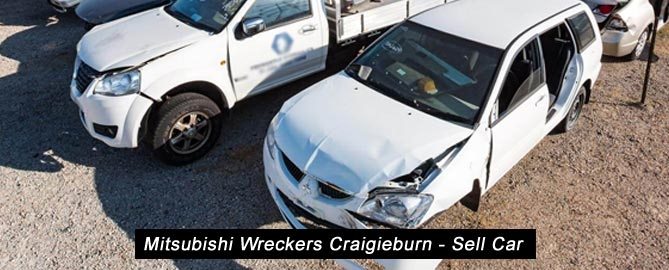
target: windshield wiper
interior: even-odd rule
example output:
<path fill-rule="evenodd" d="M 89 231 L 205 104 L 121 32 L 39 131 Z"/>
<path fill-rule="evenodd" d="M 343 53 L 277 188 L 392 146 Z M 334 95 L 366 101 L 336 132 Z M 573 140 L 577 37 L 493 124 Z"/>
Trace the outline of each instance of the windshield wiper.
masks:
<path fill-rule="evenodd" d="M 470 124 L 471 121 L 469 119 L 441 111 L 431 107 L 421 102 L 416 99 L 413 99 L 412 102 L 415 108 L 426 113 L 436 117 L 439 118 L 449 121 L 453 121 L 468 124 Z"/>
<path fill-rule="evenodd" d="M 353 63 L 346 68 L 346 72 L 350 75 L 354 77 L 356 77 L 362 80 L 367 81 L 373 70 L 371 67 L 355 63 Z"/>
<path fill-rule="evenodd" d="M 356 70 L 359 70 L 360 64 L 353 63 L 348 66 L 344 70 L 348 75 L 357 79 L 360 79 Z"/>

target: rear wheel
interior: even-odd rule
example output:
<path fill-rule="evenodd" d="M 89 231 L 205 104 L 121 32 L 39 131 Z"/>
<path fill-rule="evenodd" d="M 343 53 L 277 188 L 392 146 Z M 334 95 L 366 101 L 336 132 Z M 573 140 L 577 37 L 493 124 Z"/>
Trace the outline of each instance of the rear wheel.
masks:
<path fill-rule="evenodd" d="M 575 128 L 578 120 L 579 119 L 587 99 L 587 96 L 585 86 L 582 86 L 579 91 L 576 98 L 572 104 L 569 111 L 566 116 L 564 120 L 555 128 L 554 133 L 565 133 Z"/>
<path fill-rule="evenodd" d="M 202 157 L 212 149 L 220 135 L 222 125 L 221 120 L 221 111 L 217 104 L 205 96 L 194 93 L 184 93 L 169 99 L 158 109 L 150 135 L 147 139 L 156 157 L 165 163 L 176 166 L 188 164 Z"/>
<path fill-rule="evenodd" d="M 637 44 L 632 52 L 628 57 L 631 60 L 636 60 L 640 58 L 645 48 L 650 35 L 649 32 L 648 27 L 640 36 L 638 40 Z"/>

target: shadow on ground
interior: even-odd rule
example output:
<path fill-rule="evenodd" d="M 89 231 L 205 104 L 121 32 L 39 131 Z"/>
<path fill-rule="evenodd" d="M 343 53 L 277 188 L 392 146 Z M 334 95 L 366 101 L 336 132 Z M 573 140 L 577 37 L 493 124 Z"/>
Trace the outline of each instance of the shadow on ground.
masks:
<path fill-rule="evenodd" d="M 8 36 L 0 45 L 0 60 L 19 64 L 15 70 L 0 70 L 0 74 L 8 74 L 0 78 L 0 97 L 8 106 L 0 107 L 0 113 L 8 117 L 0 122 L 1 137 L 0 146 L 4 154 L 0 155 L 0 165 L 18 170 L 46 173 L 60 172 L 66 163 L 95 168 L 94 180 L 98 197 L 104 212 L 134 241 L 134 230 L 140 228 L 259 228 L 282 220 L 274 205 L 263 181 L 262 156 L 262 141 L 268 124 L 283 102 L 301 90 L 343 67 L 344 63 L 335 64 L 327 71 L 238 104 L 226 121 L 223 133 L 216 149 L 203 160 L 191 165 L 178 168 L 165 166 L 155 161 L 146 149 L 128 150 L 112 149 L 90 137 L 80 124 L 77 107 L 69 99 L 69 87 L 77 42 L 85 32 L 82 24 L 73 14 L 56 14 L 41 0 L 5 1 L 0 3 L 0 24 L 15 33 Z M 175 265 L 180 268 L 227 269 L 243 268 L 233 261 L 217 260 L 176 260 Z"/>

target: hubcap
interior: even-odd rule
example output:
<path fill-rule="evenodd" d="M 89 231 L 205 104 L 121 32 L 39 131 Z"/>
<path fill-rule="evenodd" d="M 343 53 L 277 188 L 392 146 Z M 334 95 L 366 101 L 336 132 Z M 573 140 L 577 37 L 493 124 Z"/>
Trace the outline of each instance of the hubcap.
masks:
<path fill-rule="evenodd" d="M 646 45 L 646 43 L 648 36 L 648 32 L 646 31 L 644 32 L 643 32 L 639 39 L 639 40 L 635 49 L 635 55 L 638 56 L 636 57 L 641 56 Z"/>
<path fill-rule="evenodd" d="M 573 126 L 579 117 L 582 110 L 583 105 L 585 101 L 585 95 L 581 93 L 574 102 L 574 104 L 569 114 L 569 126 Z"/>
<path fill-rule="evenodd" d="M 169 136 L 169 144 L 174 152 L 184 155 L 193 153 L 202 148 L 209 138 L 211 134 L 211 127 L 209 119 L 206 115 L 200 112 L 191 112 L 181 117 L 171 128 Z"/>

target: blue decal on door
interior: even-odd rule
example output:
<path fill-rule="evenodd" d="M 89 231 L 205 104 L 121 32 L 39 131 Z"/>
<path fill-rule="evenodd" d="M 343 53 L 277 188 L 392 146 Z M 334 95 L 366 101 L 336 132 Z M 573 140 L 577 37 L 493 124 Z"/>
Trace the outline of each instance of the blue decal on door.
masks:
<path fill-rule="evenodd" d="M 293 43 L 294 42 L 292 38 L 289 34 L 284 32 L 275 36 L 275 38 L 272 44 L 272 48 L 276 54 L 280 55 L 283 54 L 287 53 L 291 50 Z"/>

